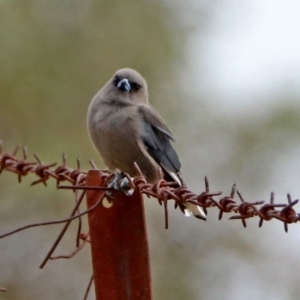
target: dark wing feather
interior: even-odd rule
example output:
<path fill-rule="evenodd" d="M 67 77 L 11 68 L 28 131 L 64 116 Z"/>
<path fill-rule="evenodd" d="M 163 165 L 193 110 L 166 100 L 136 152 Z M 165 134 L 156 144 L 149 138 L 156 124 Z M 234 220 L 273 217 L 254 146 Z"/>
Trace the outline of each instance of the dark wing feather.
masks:
<path fill-rule="evenodd" d="M 158 164 L 162 166 L 165 172 L 172 171 L 170 172 L 179 173 L 181 165 L 178 156 L 171 143 L 170 140 L 174 141 L 176 140 L 159 114 L 152 107 L 140 106 L 139 108 L 139 112 L 141 115 L 144 122 L 144 128 L 143 141 L 149 153 Z"/>

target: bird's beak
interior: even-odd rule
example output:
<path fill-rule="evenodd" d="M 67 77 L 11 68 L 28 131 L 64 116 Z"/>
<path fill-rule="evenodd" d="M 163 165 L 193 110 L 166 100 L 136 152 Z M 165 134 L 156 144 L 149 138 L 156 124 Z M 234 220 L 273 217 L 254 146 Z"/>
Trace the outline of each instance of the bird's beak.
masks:
<path fill-rule="evenodd" d="M 131 87 L 129 82 L 128 79 L 125 78 L 123 79 L 117 84 L 117 88 L 120 89 L 124 91 L 127 90 L 125 91 L 129 92 L 131 91 Z"/>

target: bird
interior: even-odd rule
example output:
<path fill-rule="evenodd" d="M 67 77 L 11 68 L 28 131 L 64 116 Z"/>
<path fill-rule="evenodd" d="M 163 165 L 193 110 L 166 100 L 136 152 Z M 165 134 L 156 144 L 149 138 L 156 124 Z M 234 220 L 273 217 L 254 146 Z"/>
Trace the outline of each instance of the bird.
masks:
<path fill-rule="evenodd" d="M 156 183 L 160 178 L 159 167 L 163 171 L 166 181 L 175 181 L 179 186 L 181 185 L 180 174 L 181 163 L 177 154 L 171 143 L 176 141 L 175 137 L 171 132 L 163 119 L 159 114 L 149 103 L 148 89 L 146 81 L 139 72 L 130 68 L 124 68 L 115 72 L 113 76 L 94 97 L 89 106 L 87 114 L 87 125 L 88 131 L 91 141 L 102 157 L 103 161 L 110 171 L 115 172 L 117 176 L 124 172 L 134 177 L 140 174 L 135 166 L 136 163 L 149 183 Z M 186 216 L 194 216 L 199 219 L 206 220 L 206 215 L 200 206 L 187 202 L 178 204 L 181 210 Z"/>

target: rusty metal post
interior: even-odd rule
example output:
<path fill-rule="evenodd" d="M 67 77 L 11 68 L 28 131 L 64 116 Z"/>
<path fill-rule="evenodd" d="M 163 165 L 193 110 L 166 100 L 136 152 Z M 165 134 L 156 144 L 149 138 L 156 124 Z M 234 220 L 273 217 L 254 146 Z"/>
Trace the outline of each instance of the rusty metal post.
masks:
<path fill-rule="evenodd" d="M 143 201 L 141 193 L 136 192 L 131 196 L 127 196 L 122 193 L 116 193 L 112 207 L 108 208 L 100 205 L 88 214 L 90 233 L 92 257 L 96 298 L 98 300 L 108 299 L 111 300 L 152 300 L 148 244 L 147 239 Z M 103 182 L 97 170 L 90 170 L 87 175 L 87 186 L 101 186 Z M 87 190 L 87 203 L 88 207 L 93 206 L 105 192 L 99 191 Z"/>

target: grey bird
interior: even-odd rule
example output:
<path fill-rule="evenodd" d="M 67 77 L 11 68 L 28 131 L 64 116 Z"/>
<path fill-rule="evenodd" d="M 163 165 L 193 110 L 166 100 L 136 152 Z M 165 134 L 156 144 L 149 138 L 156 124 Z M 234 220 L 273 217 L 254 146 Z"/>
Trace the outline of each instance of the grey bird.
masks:
<path fill-rule="evenodd" d="M 148 95 L 147 84 L 144 78 L 135 70 L 129 68 L 125 68 L 117 71 L 104 87 L 95 95 L 88 109 L 87 118 L 87 125 L 89 134 L 92 142 L 101 155 L 106 166 L 113 172 L 124 172 L 133 177 L 139 175 L 133 163 L 137 164 L 148 182 L 153 183 L 159 181 L 159 168 L 160 166 L 167 181 L 175 181 L 180 185 L 179 173 L 181 165 L 178 156 L 171 143 L 175 138 L 160 115 L 148 102 Z M 198 218 L 206 220 L 206 216 L 201 207 L 190 203 L 179 204 L 182 211 L 186 216 L 193 215 Z"/>

